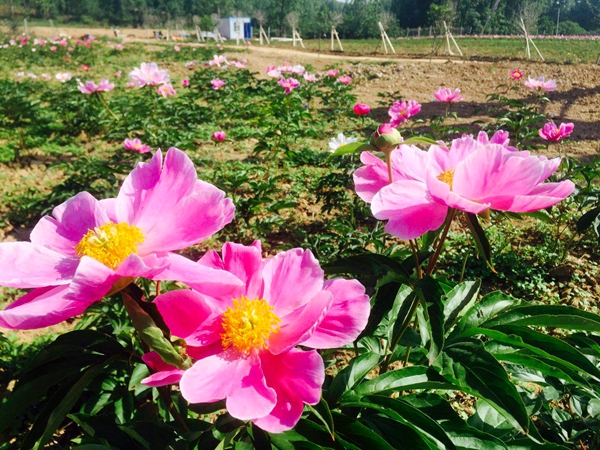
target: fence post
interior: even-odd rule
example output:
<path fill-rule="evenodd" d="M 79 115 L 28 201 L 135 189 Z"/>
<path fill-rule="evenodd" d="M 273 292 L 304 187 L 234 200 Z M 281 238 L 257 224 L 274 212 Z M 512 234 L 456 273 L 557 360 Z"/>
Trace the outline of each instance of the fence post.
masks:
<path fill-rule="evenodd" d="M 429 37 L 433 36 L 432 35 L 432 26 L 430 26 L 429 29 Z"/>
<path fill-rule="evenodd" d="M 418 27 L 418 32 L 417 37 L 419 37 L 420 39 L 421 33 L 421 27 Z"/>

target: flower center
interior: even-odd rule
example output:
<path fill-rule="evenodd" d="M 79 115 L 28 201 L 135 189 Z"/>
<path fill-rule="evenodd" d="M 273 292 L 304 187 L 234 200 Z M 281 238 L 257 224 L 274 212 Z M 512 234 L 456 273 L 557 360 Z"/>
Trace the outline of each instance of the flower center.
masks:
<path fill-rule="evenodd" d="M 453 185 L 454 169 L 447 169 L 438 175 L 437 178 L 441 181 L 449 185 L 449 186 L 452 191 Z"/>
<path fill-rule="evenodd" d="M 232 346 L 244 353 L 247 354 L 252 350 L 257 350 L 267 348 L 268 340 L 272 333 L 279 333 L 279 325 L 280 319 L 277 315 L 273 313 L 273 306 L 269 305 L 266 300 L 257 298 L 252 301 L 246 297 L 233 300 L 233 307 L 229 307 L 223 314 L 222 325 L 224 331 L 221 335 L 223 347 L 226 349 Z"/>
<path fill-rule="evenodd" d="M 79 257 L 86 255 L 95 259 L 110 268 L 114 269 L 132 253 L 137 253 L 138 245 L 142 243 L 145 237 L 140 228 L 124 222 L 120 223 L 107 222 L 103 225 L 89 230 L 75 247 L 76 252 Z"/>

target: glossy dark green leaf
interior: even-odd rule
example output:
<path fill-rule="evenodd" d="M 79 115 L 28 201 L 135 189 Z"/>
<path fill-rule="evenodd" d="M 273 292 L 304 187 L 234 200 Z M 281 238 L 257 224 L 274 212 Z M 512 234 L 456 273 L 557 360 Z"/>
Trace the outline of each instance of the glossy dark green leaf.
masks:
<path fill-rule="evenodd" d="M 483 229 L 479 223 L 477 215 L 469 213 L 465 213 L 466 221 L 472 236 L 473 236 L 476 246 L 481 257 L 483 257 L 486 262 L 492 271 L 495 272 L 492 261 L 492 253 L 491 246 Z"/>
<path fill-rule="evenodd" d="M 483 323 L 482 327 L 493 328 L 499 325 L 506 325 L 535 326 L 561 328 L 571 330 L 578 330 L 596 332 L 600 332 L 600 316 L 596 314 L 590 313 L 577 308 L 561 305 L 534 305 L 532 306 L 522 306 L 505 312 Z"/>
<path fill-rule="evenodd" d="M 356 152 L 363 151 L 375 151 L 377 150 L 373 147 L 371 145 L 357 142 L 351 143 L 343 145 L 337 148 L 330 156 L 334 157 Z"/>
<path fill-rule="evenodd" d="M 351 360 L 349 364 L 341 371 L 340 371 L 324 394 L 324 397 L 331 407 L 335 406 L 342 395 L 354 387 L 359 382 L 363 380 L 365 376 L 379 364 L 381 357 L 378 353 L 367 352 Z"/>
<path fill-rule="evenodd" d="M 442 298 L 443 306 L 444 328 L 447 332 L 460 319 L 467 310 L 473 306 L 476 301 L 481 284 L 481 280 L 475 281 L 466 281 L 458 285 Z"/>
<path fill-rule="evenodd" d="M 384 439 L 369 428 L 357 420 L 348 416 L 337 412 L 333 412 L 333 416 L 335 424 L 338 440 L 342 439 L 352 444 L 358 449 L 369 449 L 394 450 L 392 446 Z M 343 448 L 348 448 L 346 444 Z"/>
<path fill-rule="evenodd" d="M 520 395 L 502 365 L 489 353 L 485 349 L 482 342 L 476 339 L 465 339 L 447 344 L 444 352 L 436 363 L 442 375 L 450 382 L 458 386 L 467 393 L 485 399 L 502 413 L 518 431 L 527 432 L 529 424 L 529 416 Z"/>
<path fill-rule="evenodd" d="M 600 214 L 600 207 L 596 207 L 587 212 L 580 217 L 576 222 L 576 227 L 578 232 L 581 233 L 585 232 L 594 222 Z"/>
<path fill-rule="evenodd" d="M 469 426 L 464 422 L 457 423 L 457 422 L 444 421 L 440 424 L 454 444 L 458 449 L 483 450 L 507 450 L 506 445 L 499 439 L 475 428 Z"/>
<path fill-rule="evenodd" d="M 335 429 L 331 411 L 326 401 L 322 397 L 318 404 L 313 406 L 307 404 L 307 408 L 321 421 L 332 438 L 335 439 Z"/>
<path fill-rule="evenodd" d="M 427 356 L 430 366 L 437 359 L 445 344 L 444 320 L 443 313 L 442 297 L 444 292 L 434 279 L 430 277 L 426 277 L 418 282 L 415 288 L 417 294 L 421 300 L 421 307 L 417 312 L 420 333 L 422 342 L 427 348 L 428 352 Z"/>

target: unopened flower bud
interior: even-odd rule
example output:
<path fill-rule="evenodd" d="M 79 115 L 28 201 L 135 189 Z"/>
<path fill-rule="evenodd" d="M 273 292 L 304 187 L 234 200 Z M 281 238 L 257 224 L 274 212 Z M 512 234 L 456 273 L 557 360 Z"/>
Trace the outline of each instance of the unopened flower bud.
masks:
<path fill-rule="evenodd" d="M 392 150 L 398 146 L 403 140 L 400 134 L 397 129 L 392 127 L 389 123 L 387 123 L 380 126 L 373 134 L 371 140 L 371 145 L 378 150 L 383 152 L 387 152 Z"/>

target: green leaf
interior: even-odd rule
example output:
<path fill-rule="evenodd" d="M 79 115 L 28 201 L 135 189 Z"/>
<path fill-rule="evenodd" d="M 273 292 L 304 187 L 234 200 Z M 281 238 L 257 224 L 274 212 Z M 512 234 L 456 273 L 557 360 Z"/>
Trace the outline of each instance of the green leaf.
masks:
<path fill-rule="evenodd" d="M 407 145 L 414 144 L 418 144 L 420 143 L 430 145 L 438 145 L 440 144 L 436 141 L 425 137 L 419 137 L 414 137 L 407 139 L 402 142 L 402 144 Z"/>
<path fill-rule="evenodd" d="M 378 150 L 368 144 L 356 142 L 355 143 L 351 143 L 338 147 L 335 151 L 331 153 L 330 157 L 340 156 L 346 154 L 362 151 L 376 151 Z"/>
<path fill-rule="evenodd" d="M 499 439 L 493 436 L 469 426 L 464 421 L 459 423 L 446 421 L 440 424 L 457 448 L 461 449 L 484 450 L 507 450 L 506 445 Z"/>
<path fill-rule="evenodd" d="M 499 315 L 494 318 L 483 323 L 481 327 L 493 328 L 499 325 L 507 325 L 534 326 L 560 328 L 571 330 L 580 330 L 594 332 L 600 332 L 600 316 L 573 307 L 561 305 L 535 305 L 516 308 Z"/>
<path fill-rule="evenodd" d="M 492 261 L 492 253 L 491 246 L 487 238 L 483 229 L 479 223 L 477 215 L 469 213 L 465 213 L 466 221 L 470 231 L 473 237 L 480 255 L 482 256 L 492 271 L 496 274 Z"/>
<path fill-rule="evenodd" d="M 442 376 L 466 392 L 486 400 L 501 412 L 518 431 L 527 432 L 529 424 L 529 416 L 522 400 L 514 385 L 510 380 L 503 366 L 489 353 L 485 349 L 481 341 L 474 339 L 466 339 L 459 341 L 455 341 L 446 345 L 445 352 L 441 354 L 441 358 L 435 362 L 440 369 Z"/>
<path fill-rule="evenodd" d="M 365 253 L 359 255 L 343 258 L 327 264 L 322 267 L 326 274 L 349 274 L 363 277 L 367 276 L 379 278 L 391 272 L 404 276 L 408 278 L 410 274 L 399 261 L 384 255 L 373 253 Z"/>
<path fill-rule="evenodd" d="M 481 284 L 481 280 L 475 281 L 466 281 L 460 284 L 450 291 L 442 300 L 443 304 L 444 328 L 447 332 L 457 322 L 468 309 L 472 307 L 476 300 Z"/>
<path fill-rule="evenodd" d="M 367 352 L 351 360 L 349 364 L 336 376 L 331 384 L 323 395 L 330 406 L 334 407 L 343 394 L 350 390 L 359 382 L 363 380 L 365 376 L 379 364 L 381 356 L 373 352 Z"/>
<path fill-rule="evenodd" d="M 416 293 L 409 287 L 403 284 L 398 291 L 393 305 L 388 314 L 389 319 L 387 322 L 387 332 L 386 334 L 388 343 L 393 342 L 404 320 L 408 320 L 407 315 L 411 309 L 413 301 L 419 301 L 416 297 Z"/>
<path fill-rule="evenodd" d="M 445 389 L 449 390 L 456 389 L 456 386 L 448 382 L 437 373 L 425 366 L 411 366 L 386 373 L 359 385 L 352 391 L 347 392 L 342 398 L 342 404 L 347 401 L 354 401 L 366 395 L 377 394 L 390 394 L 398 391 L 420 389 Z"/>
<path fill-rule="evenodd" d="M 432 277 L 425 277 L 417 283 L 415 290 L 421 299 L 421 308 L 417 311 L 417 315 L 419 323 L 419 328 L 423 345 L 428 346 L 428 353 L 427 355 L 430 366 L 437 359 L 444 346 L 445 341 L 444 332 L 444 321 L 442 309 L 441 298 L 444 293 L 440 285 Z"/>
<path fill-rule="evenodd" d="M 499 438 L 505 437 L 514 433 L 514 428 L 508 419 L 489 403 L 484 400 L 479 400 L 476 405 L 476 413 L 467 420 L 468 424 L 473 427 Z"/>
<path fill-rule="evenodd" d="M 448 340 L 461 337 L 463 332 L 471 328 L 476 328 L 496 315 L 520 305 L 523 302 L 499 291 L 495 291 L 485 296 L 477 303 L 468 310 L 464 315 L 450 335 Z"/>
<path fill-rule="evenodd" d="M 526 438 L 522 438 L 507 442 L 507 446 L 508 450 L 566 450 L 569 448 L 567 447 L 556 444 L 547 442 L 542 443 L 542 444 L 534 442 L 531 440 Z"/>
<path fill-rule="evenodd" d="M 322 397 L 316 406 L 306 405 L 309 410 L 322 422 L 332 438 L 335 439 L 334 424 L 331 411 L 326 401 Z"/>
<path fill-rule="evenodd" d="M 600 207 L 597 207 L 587 212 L 576 221 L 576 227 L 578 232 L 581 233 L 585 232 L 594 222 L 600 214 Z"/>
<path fill-rule="evenodd" d="M 336 435 L 337 439 L 341 441 L 344 448 L 349 448 L 344 443 L 345 440 L 354 445 L 356 449 L 367 449 L 371 448 L 379 450 L 394 450 L 392 446 L 388 443 L 380 436 L 368 427 L 357 420 L 341 413 L 333 412 L 333 416 L 337 432 Z"/>

